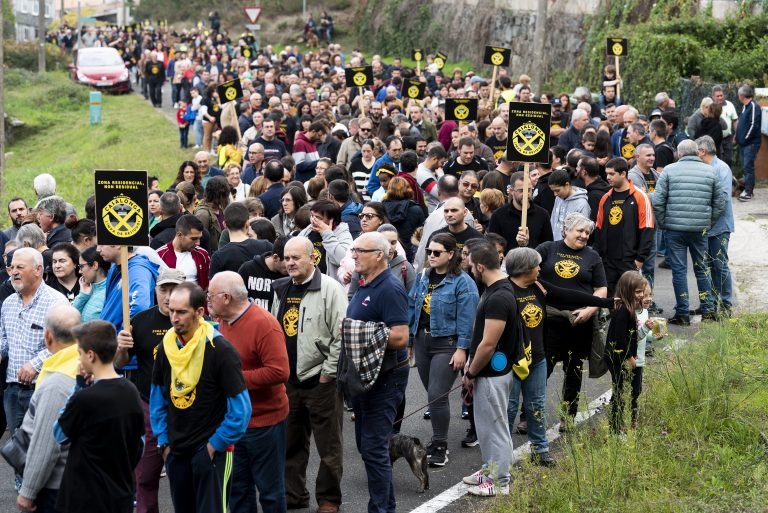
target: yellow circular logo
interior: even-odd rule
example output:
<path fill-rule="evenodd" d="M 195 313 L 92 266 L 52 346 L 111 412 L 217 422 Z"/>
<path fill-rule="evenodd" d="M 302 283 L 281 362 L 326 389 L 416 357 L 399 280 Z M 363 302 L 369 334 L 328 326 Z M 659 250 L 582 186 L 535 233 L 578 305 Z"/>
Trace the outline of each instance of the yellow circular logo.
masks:
<path fill-rule="evenodd" d="M 175 408 L 183 410 L 189 408 L 194 402 L 196 398 L 196 388 L 189 393 L 183 396 L 179 397 L 174 396 L 174 394 L 170 394 L 171 401 Z M 181 383 L 177 381 L 174 386 L 178 389 L 184 387 Z"/>
<path fill-rule="evenodd" d="M 237 96 L 237 90 L 235 87 L 231 86 L 225 90 L 225 95 L 226 99 L 230 101 L 234 100 Z"/>
<path fill-rule="evenodd" d="M 525 123 L 513 132 L 512 142 L 516 151 L 525 156 L 532 156 L 537 154 L 544 149 L 545 139 L 545 134 L 538 126 L 532 123 Z"/>
<path fill-rule="evenodd" d="M 296 335 L 298 331 L 299 312 L 297 307 L 293 306 L 284 313 L 282 321 L 284 331 L 286 335 L 291 337 Z"/>
<path fill-rule="evenodd" d="M 358 86 L 364 86 L 366 82 L 366 77 L 365 73 L 361 72 L 357 72 L 353 77 L 353 82 Z"/>
<path fill-rule="evenodd" d="M 567 279 L 573 278 L 579 273 L 580 267 L 577 263 L 569 259 L 565 259 L 557 262 L 554 267 L 556 274 L 562 278 Z"/>
<path fill-rule="evenodd" d="M 524 323 L 526 327 L 530 328 L 534 328 L 538 326 L 541 322 L 543 318 L 543 313 L 541 308 L 534 304 L 528 303 L 523 309 L 521 313 L 522 318 Z"/>
<path fill-rule="evenodd" d="M 467 118 L 468 117 L 470 112 L 468 107 L 464 105 L 459 105 L 454 108 L 454 114 L 455 118 L 459 120 L 463 120 Z"/>
<path fill-rule="evenodd" d="M 424 301 L 422 308 L 423 312 L 428 315 L 432 314 L 431 313 L 431 292 L 425 296 Z"/>
<path fill-rule="evenodd" d="M 151 69 L 151 73 L 154 74 L 158 74 L 159 72 L 159 67 L 157 66 L 153 66 Z"/>
<path fill-rule="evenodd" d="M 434 63 L 438 69 L 442 69 L 443 68 L 445 64 L 444 60 L 440 57 L 436 57 L 434 60 Z"/>
<path fill-rule="evenodd" d="M 504 155 L 505 150 L 503 147 L 502 149 L 498 149 L 498 150 L 494 152 L 494 159 L 498 160 L 499 159 Z"/>
<path fill-rule="evenodd" d="M 609 212 L 609 223 L 612 225 L 618 225 L 621 221 L 623 216 L 623 212 L 620 206 L 614 205 Z"/>
<path fill-rule="evenodd" d="M 414 54 L 414 61 L 418 61 L 417 62 L 422 60 L 422 54 L 420 51 L 416 51 Z"/>
<path fill-rule="evenodd" d="M 621 152 L 623 157 L 627 159 L 631 159 L 634 155 L 635 151 L 635 147 L 632 143 L 628 143 L 621 147 Z"/>
<path fill-rule="evenodd" d="M 499 52 L 496 52 L 491 55 L 491 61 L 495 66 L 499 66 L 503 63 L 504 59 L 503 54 Z"/>
<path fill-rule="evenodd" d="M 622 44 L 617 42 L 613 44 L 612 49 L 613 52 L 615 56 L 619 56 L 622 54 L 623 46 Z"/>
<path fill-rule="evenodd" d="M 322 254 L 320 250 L 316 247 L 315 247 L 313 251 L 313 255 L 312 256 L 314 265 L 317 266 L 319 265 L 322 257 Z"/>
<path fill-rule="evenodd" d="M 250 57 L 251 55 L 251 51 L 247 48 L 243 50 L 243 56 L 246 57 Z"/>
<path fill-rule="evenodd" d="M 136 234 L 142 226 L 143 220 L 143 214 L 141 208 L 135 202 L 125 195 L 118 195 L 103 208 L 101 213 L 104 224 L 106 228 L 112 235 L 122 238 L 128 238 Z"/>
<path fill-rule="evenodd" d="M 419 94 L 419 87 L 415 85 L 413 85 L 408 88 L 408 96 L 411 98 L 418 98 Z"/>

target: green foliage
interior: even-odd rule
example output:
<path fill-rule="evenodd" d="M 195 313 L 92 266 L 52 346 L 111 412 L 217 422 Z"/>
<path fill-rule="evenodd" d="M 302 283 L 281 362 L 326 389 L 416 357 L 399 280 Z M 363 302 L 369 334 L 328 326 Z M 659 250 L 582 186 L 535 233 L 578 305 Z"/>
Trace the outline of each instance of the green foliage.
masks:
<path fill-rule="evenodd" d="M 4 39 L 14 39 L 15 35 L 15 18 L 13 10 L 13 4 L 12 0 L 2 0 L 3 24 L 3 33 Z"/>
<path fill-rule="evenodd" d="M 768 316 L 763 314 L 732 319 L 721 324 L 707 326 L 684 346 L 659 354 L 645 366 L 643 391 L 640 397 L 640 427 L 628 433 L 626 440 L 608 433 L 606 418 L 599 418 L 589 426 L 582 426 L 565 438 L 556 469 L 544 469 L 527 464 L 513 475 L 514 494 L 498 501 L 487 511 L 564 512 L 660 513 L 679 512 L 763 511 L 768 501 L 768 458 L 768 392 L 764 384 L 768 376 Z"/>
<path fill-rule="evenodd" d="M 7 39 L 3 42 L 4 54 L 4 64 L 10 68 L 16 68 L 32 70 L 36 70 L 38 66 L 38 61 L 37 46 L 36 42 L 30 42 L 20 43 Z M 67 69 L 68 64 L 68 60 L 55 45 L 46 44 L 46 69 L 49 71 Z"/>
<path fill-rule="evenodd" d="M 440 37 L 440 25 L 433 23 L 431 10 L 428 3 L 420 3 L 415 12 L 411 8 L 414 4 L 408 0 L 386 0 L 383 4 L 378 2 L 361 3 L 356 18 L 358 22 L 358 38 L 362 46 L 374 52 L 394 56 L 409 56 L 413 47 L 438 50 Z M 376 32 L 372 29 L 374 20 L 381 22 L 381 26 Z"/>

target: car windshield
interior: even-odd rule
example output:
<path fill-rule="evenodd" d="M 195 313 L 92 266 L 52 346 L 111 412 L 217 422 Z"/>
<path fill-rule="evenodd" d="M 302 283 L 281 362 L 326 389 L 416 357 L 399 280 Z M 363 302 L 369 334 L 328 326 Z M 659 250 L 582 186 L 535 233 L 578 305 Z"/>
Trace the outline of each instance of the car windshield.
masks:
<path fill-rule="evenodd" d="M 97 52 L 80 52 L 78 56 L 78 65 L 81 66 L 93 67 L 112 66 L 118 66 L 122 64 L 122 60 L 117 52 L 106 52 L 101 51 Z"/>

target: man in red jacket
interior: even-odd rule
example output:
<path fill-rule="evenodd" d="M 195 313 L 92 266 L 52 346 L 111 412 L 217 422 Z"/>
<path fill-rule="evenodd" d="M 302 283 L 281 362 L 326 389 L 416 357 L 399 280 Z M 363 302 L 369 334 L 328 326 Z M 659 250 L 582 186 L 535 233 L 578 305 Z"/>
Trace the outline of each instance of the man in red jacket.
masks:
<path fill-rule="evenodd" d="M 203 233 L 203 225 L 199 218 L 193 215 L 186 215 L 180 217 L 176 223 L 176 234 L 173 240 L 156 250 L 158 255 L 169 267 L 181 270 L 185 275 L 187 281 L 196 283 L 205 290 L 208 286 L 210 259 L 207 251 L 199 246 Z"/>
<path fill-rule="evenodd" d="M 256 489 L 259 493 L 259 502 L 264 513 L 285 512 L 286 506 L 284 477 L 285 457 L 285 430 L 289 407 L 285 384 L 290 374 L 288 356 L 282 330 L 276 319 L 258 305 L 249 302 L 247 289 L 239 274 L 229 271 L 223 271 L 215 275 L 211 281 L 207 297 L 209 313 L 220 321 L 219 331 L 239 352 L 252 410 L 246 433 L 235 445 L 230 506 L 231 513 L 248 513 L 257 511 Z"/>

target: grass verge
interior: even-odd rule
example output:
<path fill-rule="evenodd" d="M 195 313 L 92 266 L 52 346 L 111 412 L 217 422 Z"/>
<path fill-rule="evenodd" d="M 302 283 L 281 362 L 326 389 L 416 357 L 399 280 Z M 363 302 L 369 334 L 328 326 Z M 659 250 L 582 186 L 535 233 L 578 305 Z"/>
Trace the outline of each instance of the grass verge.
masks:
<path fill-rule="evenodd" d="M 34 205 L 33 178 L 40 173 L 49 173 L 56 178 L 58 193 L 74 205 L 82 216 L 85 201 L 93 192 L 93 169 L 130 169 L 147 170 L 149 174 L 159 176 L 162 188 L 170 186 L 181 161 L 192 157 L 194 150 L 179 150 L 178 145 L 178 130 L 159 112 L 137 95 L 103 95 L 102 123 L 94 126 L 89 125 L 89 89 L 74 83 L 63 72 L 49 72 L 43 76 L 23 70 L 6 70 L 5 85 L 6 111 L 13 117 L 23 120 L 26 126 L 14 132 L 12 142 L 7 148 L 4 194 L 0 201 L 4 206 L 10 197 L 21 196 Z"/>
<path fill-rule="evenodd" d="M 732 319 L 721 324 L 707 325 L 692 341 L 681 348 L 659 356 L 645 370 L 644 390 L 640 402 L 640 428 L 630 431 L 625 441 L 608 433 L 606 416 L 563 439 L 557 468 L 543 469 L 525 463 L 523 469 L 514 469 L 511 495 L 492 502 L 484 512 L 641 512 L 645 513 L 690 512 L 768 512 L 768 371 L 768 315 L 763 314 Z"/>

